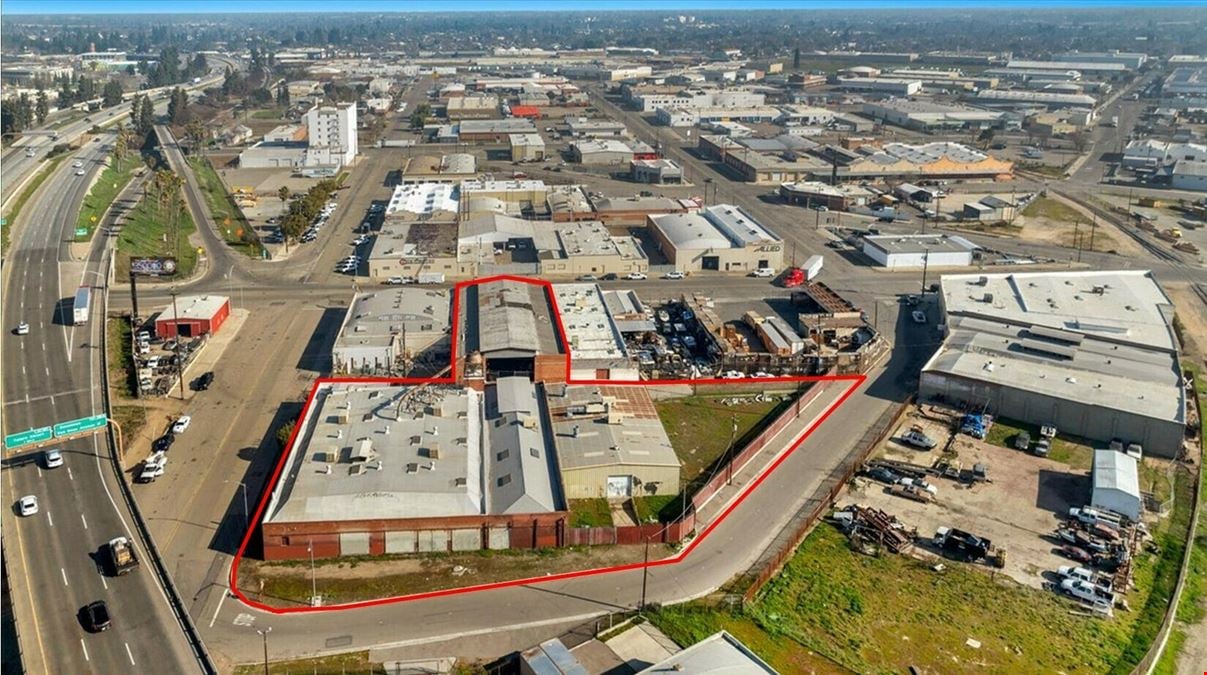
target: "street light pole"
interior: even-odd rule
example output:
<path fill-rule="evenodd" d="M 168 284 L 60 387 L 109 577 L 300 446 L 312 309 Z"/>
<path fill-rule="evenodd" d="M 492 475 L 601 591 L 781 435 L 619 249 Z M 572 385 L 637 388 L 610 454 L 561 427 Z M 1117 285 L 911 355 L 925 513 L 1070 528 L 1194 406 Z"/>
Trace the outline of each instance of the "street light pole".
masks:
<path fill-rule="evenodd" d="M 644 561 L 642 571 L 642 581 L 641 596 L 639 606 L 639 612 L 643 612 L 646 605 L 646 599 L 648 578 L 649 556 L 649 536 L 645 537 Z"/>
<path fill-rule="evenodd" d="M 927 289 L 926 282 L 929 253 L 929 247 L 924 249 L 923 267 L 921 291 L 920 295 L 925 296 Z"/>
<path fill-rule="evenodd" d="M 271 627 L 267 627 L 264 629 L 256 629 L 261 636 L 263 641 L 264 667 L 264 671 L 265 675 L 269 675 L 269 666 L 268 655 L 267 638 L 272 629 Z"/>
<path fill-rule="evenodd" d="M 736 439 L 737 424 L 736 421 L 736 414 L 731 414 L 731 437 L 726 451 L 727 481 L 727 485 L 732 485 L 733 479 L 733 474 L 732 463 L 733 459 L 732 454 L 733 446 Z"/>
<path fill-rule="evenodd" d="M 247 498 L 247 490 L 244 482 L 240 482 L 239 485 L 242 491 L 243 513 L 246 530 L 249 526 L 249 516 Z"/>
<path fill-rule="evenodd" d="M 169 292 L 172 298 L 173 314 L 173 318 L 175 325 L 175 343 L 174 347 L 175 365 L 177 370 L 180 393 L 180 399 L 183 401 L 185 397 L 183 378 L 184 369 L 180 359 L 180 319 L 177 307 L 177 301 L 178 291 L 174 288 Z"/>

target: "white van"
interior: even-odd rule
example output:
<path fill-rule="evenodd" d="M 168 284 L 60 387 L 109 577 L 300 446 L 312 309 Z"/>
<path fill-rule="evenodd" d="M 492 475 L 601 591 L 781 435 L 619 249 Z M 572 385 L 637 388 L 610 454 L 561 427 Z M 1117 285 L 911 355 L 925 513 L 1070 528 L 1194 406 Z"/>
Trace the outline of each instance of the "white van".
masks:
<path fill-rule="evenodd" d="M 771 278 L 775 276 L 775 272 L 773 268 L 767 267 L 755 269 L 750 275 L 757 278 Z"/>

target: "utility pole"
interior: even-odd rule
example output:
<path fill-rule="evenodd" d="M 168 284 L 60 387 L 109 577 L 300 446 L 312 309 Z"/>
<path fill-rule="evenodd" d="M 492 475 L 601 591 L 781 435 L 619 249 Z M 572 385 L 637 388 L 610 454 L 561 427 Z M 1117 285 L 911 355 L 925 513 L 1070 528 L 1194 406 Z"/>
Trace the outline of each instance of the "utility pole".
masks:
<path fill-rule="evenodd" d="M 1080 225 L 1079 221 L 1075 221 L 1074 238 L 1073 245 L 1077 252 L 1077 262 L 1080 263 L 1081 261 L 1081 251 L 1080 240 L 1079 225 Z"/>
<path fill-rule="evenodd" d="M 734 443 L 736 439 L 737 424 L 736 419 L 736 413 L 731 414 L 731 437 L 726 452 L 726 462 L 728 478 L 727 479 L 727 485 L 733 485 L 732 451 Z"/>
<path fill-rule="evenodd" d="M 312 538 L 308 540 L 308 549 L 310 556 L 310 561 L 312 581 L 312 586 L 311 605 L 316 607 L 318 603 L 317 596 L 316 574 L 315 571 L 313 543 Z"/>
<path fill-rule="evenodd" d="M 1092 218 L 1090 238 L 1090 242 L 1089 247 L 1092 253 L 1094 250 L 1094 244 L 1096 229 L 1096 214 L 1092 214 Z"/>
<path fill-rule="evenodd" d="M 927 289 L 926 281 L 929 255 L 929 248 L 924 249 L 923 267 L 921 291 L 921 295 L 925 296 Z"/>
<path fill-rule="evenodd" d="M 180 398 L 183 402 L 185 398 L 183 379 L 184 366 L 180 359 L 180 319 L 177 307 L 177 301 L 178 291 L 174 288 L 169 292 L 172 298 L 173 310 L 173 317 L 175 324 L 175 343 L 174 348 L 175 362 L 175 366 L 177 370 L 180 393 Z"/>
<path fill-rule="evenodd" d="M 639 613 L 645 610 L 648 579 L 649 555 L 649 537 L 645 537 L 644 563 L 642 569 L 642 581 L 641 596 L 639 606 Z"/>

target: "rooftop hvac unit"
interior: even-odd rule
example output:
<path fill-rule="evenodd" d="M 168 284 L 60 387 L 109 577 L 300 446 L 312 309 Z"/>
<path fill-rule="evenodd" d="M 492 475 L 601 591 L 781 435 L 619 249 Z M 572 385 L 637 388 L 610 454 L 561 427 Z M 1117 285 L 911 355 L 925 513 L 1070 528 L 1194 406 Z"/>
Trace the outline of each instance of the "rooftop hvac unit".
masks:
<path fill-rule="evenodd" d="M 988 282 L 988 276 L 980 276 L 977 281 L 977 285 L 983 286 L 987 286 Z"/>
<path fill-rule="evenodd" d="M 418 469 L 418 463 L 408 463 L 406 466 L 406 474 L 412 474 L 417 473 Z"/>
<path fill-rule="evenodd" d="M 983 302 L 988 303 L 992 303 L 994 299 L 993 293 L 985 293 L 983 296 Z"/>
<path fill-rule="evenodd" d="M 467 477 L 458 477 L 454 479 L 454 485 L 457 487 L 465 487 L 467 484 Z"/>
<path fill-rule="evenodd" d="M 335 423 L 338 424 L 345 425 L 349 424 L 349 414 L 346 409 L 342 409 L 336 412 L 335 419 Z"/>
<path fill-rule="evenodd" d="M 439 459 L 441 455 L 440 452 L 440 448 L 438 443 L 431 443 L 425 450 L 425 456 L 430 459 Z"/>
<path fill-rule="evenodd" d="M 312 460 L 317 463 L 336 463 L 338 455 L 335 451 L 319 451 L 313 455 Z"/>
<path fill-rule="evenodd" d="M 364 465 L 357 464 L 349 467 L 348 475 L 354 476 L 359 475 L 363 473 L 365 469 Z"/>
<path fill-rule="evenodd" d="M 521 421 L 523 428 L 531 430 L 535 430 L 537 427 L 537 419 L 533 416 L 524 416 Z"/>

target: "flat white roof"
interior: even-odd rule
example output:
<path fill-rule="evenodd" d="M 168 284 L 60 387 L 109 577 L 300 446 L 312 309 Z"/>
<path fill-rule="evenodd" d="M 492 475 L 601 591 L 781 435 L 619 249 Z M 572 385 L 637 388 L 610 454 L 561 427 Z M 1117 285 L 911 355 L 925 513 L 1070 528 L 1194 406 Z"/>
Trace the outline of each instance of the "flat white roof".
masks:
<path fill-rule="evenodd" d="M 624 341 L 609 312 L 600 289 L 595 283 L 574 283 L 570 284 L 554 284 L 553 290 L 571 354 L 576 359 L 623 359 L 627 357 Z"/>
<path fill-rule="evenodd" d="M 442 211 L 457 212 L 458 208 L 457 186 L 443 183 L 417 183 L 396 186 L 386 209 L 386 215 L 398 213 L 429 214 Z"/>
<path fill-rule="evenodd" d="M 406 335 L 406 346 L 411 349 L 420 350 L 444 335 L 450 325 L 450 297 L 447 289 L 434 289 L 427 287 L 398 287 L 380 289 L 354 295 L 333 350 L 367 346 L 387 346 Z"/>
<path fill-rule="evenodd" d="M 943 275 L 941 282 L 944 306 L 948 315 L 980 316 L 1022 325 L 1036 325 L 1079 333 L 1114 342 L 1173 352 L 1177 345 L 1172 328 L 1173 305 L 1150 272 L 1142 270 L 1090 271 Z"/>

